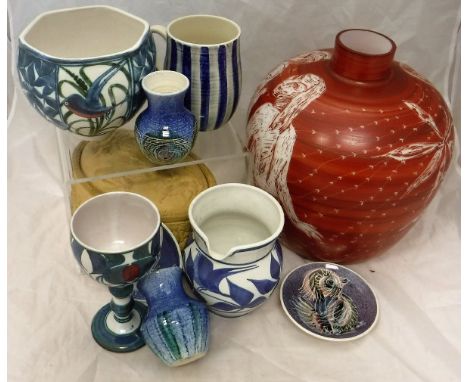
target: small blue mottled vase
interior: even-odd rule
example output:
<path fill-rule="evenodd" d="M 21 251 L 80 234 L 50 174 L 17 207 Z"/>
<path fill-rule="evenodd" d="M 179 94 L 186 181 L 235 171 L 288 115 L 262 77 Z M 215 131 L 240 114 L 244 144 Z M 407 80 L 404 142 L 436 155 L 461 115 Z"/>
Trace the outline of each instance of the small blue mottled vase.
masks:
<path fill-rule="evenodd" d="M 191 150 L 197 134 L 197 125 L 195 117 L 184 105 L 184 98 L 189 85 L 189 80 L 182 74 L 171 71 L 159 71 L 148 74 L 142 81 L 142 85 L 148 100 L 148 107 L 138 116 L 135 126 L 135 138 L 143 154 L 153 163 L 162 165 L 178 162 L 185 158 Z"/>
<path fill-rule="evenodd" d="M 208 349 L 209 317 L 206 307 L 201 303 L 188 297 L 185 293 L 182 286 L 182 270 L 178 267 L 168 267 L 149 274 L 137 285 L 148 303 L 148 313 L 141 327 L 146 343 L 155 354 L 168 366 L 180 366 L 196 360 L 204 356 Z"/>

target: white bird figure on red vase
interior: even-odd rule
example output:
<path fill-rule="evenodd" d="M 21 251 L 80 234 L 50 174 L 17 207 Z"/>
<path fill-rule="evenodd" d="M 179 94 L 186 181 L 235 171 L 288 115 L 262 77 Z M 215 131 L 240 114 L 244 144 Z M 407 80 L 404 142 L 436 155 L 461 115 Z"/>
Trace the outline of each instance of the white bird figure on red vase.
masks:
<path fill-rule="evenodd" d="M 249 130 L 248 148 L 254 154 L 254 180 L 257 185 L 279 199 L 288 217 L 295 226 L 310 237 L 319 240 L 323 237 L 314 226 L 300 220 L 294 209 L 287 185 L 287 176 L 296 138 L 296 133 L 293 124 L 294 119 L 312 102 L 318 98 L 325 90 L 325 82 L 319 77 L 312 74 L 294 75 L 278 85 L 273 91 L 275 98 L 275 103 L 266 103 L 259 107 L 249 121 Z"/>

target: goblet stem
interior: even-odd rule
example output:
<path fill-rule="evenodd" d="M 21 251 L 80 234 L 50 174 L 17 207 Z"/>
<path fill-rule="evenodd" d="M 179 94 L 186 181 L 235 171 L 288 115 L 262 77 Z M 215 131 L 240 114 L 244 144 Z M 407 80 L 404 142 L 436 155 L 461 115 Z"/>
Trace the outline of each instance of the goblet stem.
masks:
<path fill-rule="evenodd" d="M 109 350 L 116 352 L 128 352 L 133 351 L 141 347 L 145 344 L 144 339 L 140 331 L 141 324 L 146 314 L 146 307 L 142 304 L 134 301 L 132 296 L 133 288 L 133 284 L 117 287 L 109 287 L 112 298 L 110 303 L 105 305 L 96 315 L 93 320 L 92 327 L 93 336 L 100 345 Z"/>
<path fill-rule="evenodd" d="M 132 318 L 133 313 L 132 312 L 134 305 L 134 300 L 132 296 L 133 288 L 133 284 L 121 287 L 109 287 L 109 290 L 112 295 L 112 299 L 110 305 L 113 312 L 115 320 L 120 323 L 124 323 L 129 322 Z"/>

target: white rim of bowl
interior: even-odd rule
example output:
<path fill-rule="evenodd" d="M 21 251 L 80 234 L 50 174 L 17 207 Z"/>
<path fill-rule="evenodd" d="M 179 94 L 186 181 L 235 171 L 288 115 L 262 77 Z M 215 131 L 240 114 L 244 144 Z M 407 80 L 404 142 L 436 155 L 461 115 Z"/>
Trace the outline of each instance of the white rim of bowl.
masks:
<path fill-rule="evenodd" d="M 31 50 L 39 53 L 43 56 L 50 59 L 69 62 L 70 61 L 86 61 L 107 59 L 120 56 L 127 53 L 135 51 L 136 49 L 140 47 L 149 30 L 149 23 L 137 16 L 131 14 L 125 11 L 115 7 L 107 5 L 89 5 L 91 6 L 76 7 L 72 7 L 60 9 L 44 12 L 35 17 L 21 33 L 19 36 L 19 41 Z M 112 10 L 125 15 L 144 24 L 144 30 L 138 40 L 130 48 L 113 53 L 97 56 L 64 58 L 48 54 L 32 46 L 25 40 L 25 36 L 42 17 L 52 14 L 84 9 L 92 9 L 95 8 L 104 8 Z"/>

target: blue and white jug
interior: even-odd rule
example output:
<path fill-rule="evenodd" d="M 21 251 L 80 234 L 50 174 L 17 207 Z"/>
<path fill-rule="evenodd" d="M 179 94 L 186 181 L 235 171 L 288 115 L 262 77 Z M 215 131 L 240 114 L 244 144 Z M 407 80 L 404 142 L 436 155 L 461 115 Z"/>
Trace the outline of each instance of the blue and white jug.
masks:
<path fill-rule="evenodd" d="M 243 184 L 230 183 L 212 187 L 199 194 L 192 202 L 189 208 L 189 217 L 193 230 L 194 241 L 185 249 L 184 265 L 187 276 L 197 294 L 203 298 L 210 310 L 217 314 L 228 317 L 242 316 L 261 306 L 273 292 L 279 282 L 282 265 L 282 254 L 281 247 L 277 239 L 284 225 L 284 215 L 281 206 L 271 195 L 256 187 Z"/>
<path fill-rule="evenodd" d="M 153 163 L 162 165 L 175 163 L 184 159 L 191 151 L 198 132 L 195 116 L 184 106 L 184 100 L 189 84 L 188 78 L 177 72 L 164 70 L 148 74 L 142 81 L 143 88 L 148 100 L 148 108 L 139 115 L 135 124 L 135 138 L 143 154 Z"/>

